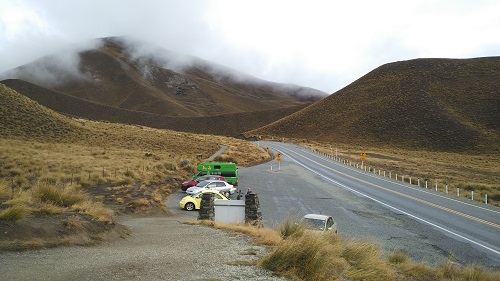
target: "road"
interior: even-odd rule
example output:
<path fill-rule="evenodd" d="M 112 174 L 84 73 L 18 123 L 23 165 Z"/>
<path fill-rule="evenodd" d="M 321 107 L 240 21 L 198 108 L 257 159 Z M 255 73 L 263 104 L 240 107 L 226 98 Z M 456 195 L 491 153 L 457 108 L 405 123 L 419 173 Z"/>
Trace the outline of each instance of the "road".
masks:
<path fill-rule="evenodd" d="M 292 144 L 260 141 L 259 146 L 266 146 L 283 155 L 281 163 L 274 162 L 240 170 L 240 189 L 251 187 L 254 192 L 258 193 L 265 226 L 275 226 L 288 218 L 296 219 L 306 213 L 332 214 L 338 223 L 339 232 L 345 237 L 372 240 L 379 243 L 383 251 L 395 249 L 400 249 L 408 253 L 414 260 L 436 264 L 451 256 L 455 262 L 463 264 L 476 264 L 488 267 L 500 267 L 500 208 L 450 196 L 427 189 L 413 186 L 336 162 L 329 158 Z"/>

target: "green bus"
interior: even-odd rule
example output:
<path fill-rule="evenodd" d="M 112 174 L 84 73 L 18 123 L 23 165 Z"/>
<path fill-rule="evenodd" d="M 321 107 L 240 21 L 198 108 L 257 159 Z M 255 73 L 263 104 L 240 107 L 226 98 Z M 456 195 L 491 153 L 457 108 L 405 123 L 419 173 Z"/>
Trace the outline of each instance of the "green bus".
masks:
<path fill-rule="evenodd" d="M 225 178 L 227 182 L 235 186 L 238 186 L 238 170 L 236 164 L 231 162 L 205 162 L 197 165 L 197 174 L 194 175 L 193 178 L 194 179 L 204 175 L 219 175 Z"/>

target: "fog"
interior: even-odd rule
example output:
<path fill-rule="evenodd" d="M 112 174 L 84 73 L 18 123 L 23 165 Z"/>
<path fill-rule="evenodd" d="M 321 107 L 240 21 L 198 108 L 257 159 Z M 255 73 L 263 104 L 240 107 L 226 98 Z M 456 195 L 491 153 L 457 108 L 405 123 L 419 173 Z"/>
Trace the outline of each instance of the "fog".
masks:
<path fill-rule="evenodd" d="M 67 1 L 63 0 L 0 0 L 0 74 L 47 55 L 52 55 L 52 66 L 67 69 L 66 75 L 85 79 L 87 74 L 76 71 L 78 60 L 77 52 L 93 46 L 92 39 L 113 36 L 124 36 L 151 43 L 132 50 L 135 56 L 150 54 L 168 57 L 175 53 L 176 60 L 167 60 L 168 66 L 180 68 L 194 56 L 238 71 L 257 78 L 275 82 L 296 84 L 321 90 L 330 93 L 335 92 L 380 65 L 391 62 L 425 57 L 464 58 L 500 55 L 500 30 L 500 1 L 454 1 L 450 0 L 372 1 L 338 1 L 316 0 L 311 1 L 215 0 L 166 0 L 106 0 Z M 34 73 L 50 81 L 55 81 L 61 77 L 51 77 L 43 67 Z"/>

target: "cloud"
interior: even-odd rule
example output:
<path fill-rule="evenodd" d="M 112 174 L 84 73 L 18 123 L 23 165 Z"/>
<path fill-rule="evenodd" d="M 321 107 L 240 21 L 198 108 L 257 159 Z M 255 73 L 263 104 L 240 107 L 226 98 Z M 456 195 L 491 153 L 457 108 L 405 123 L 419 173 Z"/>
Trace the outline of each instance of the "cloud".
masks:
<path fill-rule="evenodd" d="M 500 2 L 491 0 L 465 1 L 441 0 L 410 0 L 406 1 L 384 0 L 377 1 L 285 0 L 266 1 L 262 0 L 193 0 L 189 1 L 175 0 L 164 1 L 158 0 L 106 0 L 67 1 L 61 0 L 2 0 L 0 4 L 0 73 L 45 55 L 57 52 L 61 45 L 75 44 L 94 38 L 113 36 L 132 36 L 175 52 L 198 57 L 229 67 L 259 78 L 277 82 L 299 84 L 332 93 L 382 64 L 402 60 L 424 57 L 460 58 L 499 55 L 500 45 L 500 18 L 496 15 L 500 8 Z"/>

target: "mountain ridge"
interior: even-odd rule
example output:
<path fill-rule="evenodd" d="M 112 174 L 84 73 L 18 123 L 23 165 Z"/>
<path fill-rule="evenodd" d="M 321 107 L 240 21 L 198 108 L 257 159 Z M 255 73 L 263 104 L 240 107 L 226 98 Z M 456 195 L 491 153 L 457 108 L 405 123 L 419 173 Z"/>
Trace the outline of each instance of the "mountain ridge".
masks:
<path fill-rule="evenodd" d="M 246 137 L 257 134 L 283 138 L 299 138 L 327 142 L 348 143 L 365 146 L 380 146 L 447 151 L 461 151 L 490 150 L 499 151 L 500 97 L 498 90 L 500 86 L 500 57 L 488 57 L 469 59 L 417 59 L 386 64 L 371 71 L 342 89 L 304 109 L 266 126 L 244 133 Z"/>
<path fill-rule="evenodd" d="M 42 58 L 32 63 L 24 65 L 1 75 L 2 79 L 20 79 L 62 93 L 81 98 L 96 103 L 125 109 L 169 116 L 206 116 L 233 113 L 250 112 L 259 110 L 284 108 L 303 105 L 322 98 L 328 94 L 316 90 L 289 84 L 282 84 L 261 80 L 195 57 L 179 57 L 163 49 L 143 51 L 145 43 L 134 42 L 124 37 L 105 37 L 97 40 L 97 47 L 75 53 L 73 60 L 80 62 L 72 66 L 78 69 L 67 70 L 66 54 Z M 61 83 L 53 83 L 56 79 Z"/>

